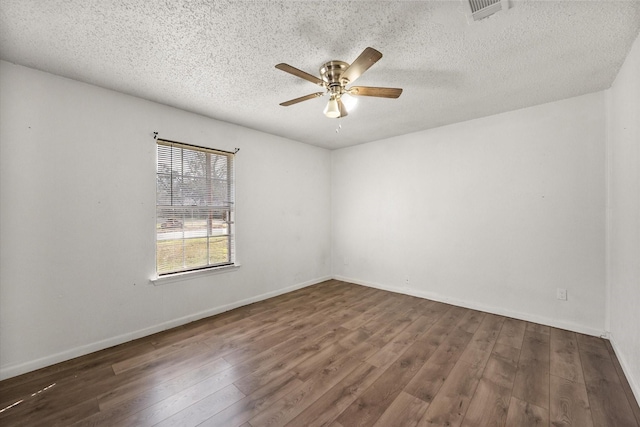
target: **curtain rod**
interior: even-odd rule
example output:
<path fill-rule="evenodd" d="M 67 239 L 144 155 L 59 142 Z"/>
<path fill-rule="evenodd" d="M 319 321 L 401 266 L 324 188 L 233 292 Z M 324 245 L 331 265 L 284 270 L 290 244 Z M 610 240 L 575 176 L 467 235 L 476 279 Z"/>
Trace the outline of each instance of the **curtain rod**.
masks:
<path fill-rule="evenodd" d="M 153 135 L 154 140 L 158 140 L 159 139 L 166 142 L 178 144 L 195 147 L 196 148 L 206 148 L 215 151 L 217 151 L 230 154 L 237 154 L 240 150 L 240 148 L 235 148 L 234 152 L 218 149 L 212 149 L 208 147 L 201 147 L 177 141 L 170 140 L 158 137 L 158 132 L 153 131 Z"/>

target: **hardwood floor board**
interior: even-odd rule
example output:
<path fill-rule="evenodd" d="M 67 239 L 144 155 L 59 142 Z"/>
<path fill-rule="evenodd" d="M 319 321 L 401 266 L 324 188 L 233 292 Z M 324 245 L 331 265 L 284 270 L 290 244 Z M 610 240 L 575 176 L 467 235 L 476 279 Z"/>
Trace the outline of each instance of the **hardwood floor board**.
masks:
<path fill-rule="evenodd" d="M 492 356 L 502 359 L 511 364 L 517 367 L 520 356 L 521 349 L 502 344 L 496 342 L 493 348 Z"/>
<path fill-rule="evenodd" d="M 361 314 L 367 311 L 372 307 L 380 303 L 385 299 L 385 295 L 377 293 L 371 293 L 369 294 L 358 298 L 356 302 L 352 302 L 348 308 L 360 314 Z"/>
<path fill-rule="evenodd" d="M 435 322 L 432 327 L 425 331 L 423 335 L 418 338 L 418 340 L 431 340 L 436 338 L 439 343 L 444 339 L 449 332 L 453 330 L 453 327 L 459 323 L 464 317 L 466 313 L 466 310 L 460 307 L 451 306 L 442 304 L 445 306 L 446 310 L 443 311 L 436 314 Z M 442 339 L 437 339 L 438 336 L 442 336 Z"/>
<path fill-rule="evenodd" d="M 545 409 L 513 397 L 511 399 L 507 416 L 506 426 L 531 427 L 549 427 L 549 418 L 548 411 Z"/>
<path fill-rule="evenodd" d="M 188 426 L 197 424 L 245 397 L 246 396 L 231 384 L 219 390 L 210 391 L 201 386 L 195 387 L 188 393 L 181 393 L 149 407 L 117 422 L 118 427 L 132 427 L 158 425 Z"/>
<path fill-rule="evenodd" d="M 0 419 L 0 425 L 5 426 L 27 426 L 32 427 L 67 426 L 72 424 L 77 421 L 98 413 L 99 409 L 96 400 L 94 398 L 83 401 L 77 402 L 73 405 L 60 408 L 59 402 L 48 402 L 44 401 L 33 407 L 31 411 L 21 414 L 15 413 Z"/>
<path fill-rule="evenodd" d="M 550 327 L 548 326 L 530 322 L 527 322 L 526 331 L 539 333 L 545 335 L 549 335 L 550 333 Z"/>
<path fill-rule="evenodd" d="M 308 317 L 287 328 L 276 333 L 270 334 L 263 337 L 224 356 L 224 359 L 232 365 L 237 365 L 281 343 L 294 335 L 303 334 L 305 330 L 311 329 L 317 325 L 317 320 L 312 318 Z"/>
<path fill-rule="evenodd" d="M 195 359 L 187 359 L 179 361 L 162 371 L 157 371 L 157 375 L 149 375 L 138 379 L 125 382 L 121 385 L 111 388 L 97 397 L 100 408 L 103 411 L 121 404 L 134 398 L 138 395 L 145 392 L 151 388 L 155 396 L 161 395 L 157 389 L 161 384 L 174 380 L 172 384 L 181 384 L 182 387 L 186 388 L 197 380 L 201 380 L 229 368 L 231 365 L 222 359 L 214 359 L 212 362 L 209 354 L 203 354 Z M 172 388 L 172 392 L 175 392 L 176 388 Z"/>
<path fill-rule="evenodd" d="M 510 402 L 511 393 L 516 375 L 520 353 L 520 348 L 512 347 L 506 343 L 521 345 L 520 335 L 524 336 L 524 322 L 516 330 L 512 327 L 516 324 L 512 322 L 506 322 L 511 319 L 505 319 L 497 341 L 486 364 L 480 381 L 471 401 L 463 422 L 463 427 L 480 426 L 491 426 L 500 427 L 505 426 L 506 419 Z M 502 343 L 498 343 L 501 337 L 508 337 Z M 509 325 L 506 330 L 504 325 Z"/>
<path fill-rule="evenodd" d="M 421 399 L 426 402 L 431 403 L 436 396 L 471 339 L 473 334 L 454 325 L 453 330 L 442 342 L 426 342 L 430 345 L 425 351 L 425 355 L 429 357 L 413 378 L 407 385 L 404 390 L 416 397 Z"/>
<path fill-rule="evenodd" d="M 523 345 L 521 350 L 519 362 L 513 389 L 513 396 L 521 400 L 542 408 L 548 410 L 549 406 L 549 370 L 550 358 L 549 335 L 547 334 L 536 332 L 532 329 L 528 329 L 525 333 Z"/>
<path fill-rule="evenodd" d="M 508 389 L 510 393 L 514 383 L 517 370 L 517 361 L 514 361 L 498 356 L 493 352 L 487 361 L 484 369 L 483 378 L 493 383 L 498 386 Z"/>
<path fill-rule="evenodd" d="M 628 426 L 637 427 L 638 425 L 626 395 L 618 377 L 615 368 L 608 352 L 605 346 L 605 352 L 597 345 L 592 346 L 579 344 L 581 346 L 580 355 L 584 372 L 584 377 L 592 415 L 595 426 Z"/>
<path fill-rule="evenodd" d="M 418 313 L 414 309 L 407 312 L 398 312 L 383 316 L 378 317 L 368 322 L 359 329 L 364 331 L 370 334 L 369 343 L 375 347 L 382 348 L 394 339 L 401 332 L 405 329 L 418 318 Z"/>
<path fill-rule="evenodd" d="M 422 310 L 422 314 L 428 317 L 434 316 L 437 318 L 439 318 L 455 306 L 452 305 L 432 300 L 425 300 Z"/>
<path fill-rule="evenodd" d="M 625 376 L 623 370 L 612 346 L 610 341 L 606 340 L 606 345 L 613 363 L 619 379 L 624 391 L 626 395 L 637 422 L 640 426 L 640 407 L 630 386 L 628 381 Z"/>
<path fill-rule="evenodd" d="M 388 314 L 388 311 L 394 307 L 399 305 L 401 303 L 395 298 L 383 298 L 380 302 L 363 313 L 347 322 L 343 323 L 343 327 L 354 330 L 361 327 L 372 320 Z"/>
<path fill-rule="evenodd" d="M 0 425 L 11 425 L 16 420 L 28 420 L 27 425 L 41 419 L 49 419 L 57 412 L 72 406 L 86 407 L 85 402 L 90 401 L 96 404 L 95 400 L 97 384 L 111 381 L 114 377 L 113 373 L 107 365 L 93 371 L 89 371 L 78 377 L 66 377 L 28 396 L 18 405 L 0 414 Z"/>
<path fill-rule="evenodd" d="M 472 366 L 459 360 L 453 368 L 439 391 L 433 399 L 423 417 L 418 424 L 418 426 L 460 426 L 482 375 L 483 366 L 479 365 Z"/>
<path fill-rule="evenodd" d="M 367 359 L 368 363 L 372 364 L 379 367 L 386 366 L 393 362 L 403 352 L 428 330 L 436 320 L 425 316 L 419 316 L 414 322 L 409 325 L 399 333 L 389 342 L 381 348 L 373 355 Z"/>
<path fill-rule="evenodd" d="M 231 368 L 212 374 L 203 368 L 189 373 L 182 377 L 162 383 L 154 387 L 145 390 L 109 407 L 79 423 L 78 426 L 103 426 L 107 427 L 117 425 L 121 420 L 142 412 L 142 416 L 162 411 L 163 407 L 170 403 L 175 407 L 180 404 L 189 404 L 188 399 L 195 394 L 203 393 L 203 397 L 232 385 L 234 381 L 246 374 L 246 372 Z M 197 400 L 197 396 L 192 398 Z"/>
<path fill-rule="evenodd" d="M 425 363 L 430 353 L 430 344 L 423 341 L 415 341 L 386 371 L 339 416 L 337 421 L 348 426 L 370 425 L 375 422 L 395 399 L 405 386 Z"/>
<path fill-rule="evenodd" d="M 594 427 L 606 426 L 639 427 L 640 409 L 610 344 L 606 340 L 532 323 L 335 280 L 313 285 L 13 378 L 0 382 L 0 426 L 72 426 L 168 425 L 270 426 L 410 426 L 414 425 L 527 427 L 540 425 Z"/>
<path fill-rule="evenodd" d="M 154 347 L 145 339 L 140 342 L 127 343 L 81 357 L 76 358 L 18 376 L 1 381 L 0 405 L 1 409 L 18 400 L 27 399 L 34 393 L 54 383 L 59 384 L 67 379 L 74 379 L 88 375 L 93 375 L 93 371 L 108 367 L 113 363 L 124 360 L 134 355 L 147 351 L 153 351 Z"/>
<path fill-rule="evenodd" d="M 260 389 L 231 405 L 219 412 L 203 421 L 200 425 L 203 427 L 210 426 L 221 426 L 230 427 L 239 426 L 246 422 L 281 398 L 293 392 L 301 387 L 304 384 L 292 374 L 286 374 L 274 380 Z M 158 426 L 169 425 L 184 425 L 186 423 L 176 424 L 171 424 L 165 423 Z M 186 425 L 194 425 L 195 423 L 190 422 Z M 189 413 L 193 413 L 192 409 Z M 176 416 L 180 416 L 179 412 Z"/>
<path fill-rule="evenodd" d="M 359 345 L 365 342 L 370 336 L 364 331 L 357 330 L 348 334 L 343 338 L 338 340 L 334 343 L 321 350 L 297 364 L 292 370 L 300 380 L 307 381 L 315 372 L 330 369 L 335 362 L 344 356 L 348 354 L 355 348 L 362 349 L 363 352 L 369 348 Z M 362 357 L 362 354 L 355 354 L 355 356 Z"/>
<path fill-rule="evenodd" d="M 312 427 L 329 425 L 362 393 L 385 371 L 367 363 L 363 363 L 323 395 L 311 405 L 304 410 L 286 425 L 288 427 L 296 427 L 303 426 Z"/>
<path fill-rule="evenodd" d="M 411 427 L 416 426 L 428 408 L 429 404 L 405 392 L 401 392 L 377 421 L 373 427 Z"/>
<path fill-rule="evenodd" d="M 348 355 L 337 358 L 334 362 L 321 366 L 310 376 L 305 380 L 303 385 L 298 389 L 282 398 L 250 420 L 252 427 L 265 426 L 280 426 L 285 424 L 294 418 L 355 369 L 362 364 L 361 358 L 356 355 Z"/>
<path fill-rule="evenodd" d="M 182 341 L 189 341 L 193 339 L 198 341 L 204 337 L 209 333 L 213 333 L 217 330 L 241 327 L 243 325 L 252 323 L 245 313 L 238 309 L 221 313 L 211 318 L 202 319 L 156 334 L 150 343 L 157 349 L 167 346 L 170 346 Z"/>
<path fill-rule="evenodd" d="M 480 380 L 476 390 L 470 402 L 462 423 L 462 427 L 501 427 L 505 426 L 506 419 L 510 401 L 511 391 L 511 387 L 506 387 L 488 379 L 483 376 Z"/>
<path fill-rule="evenodd" d="M 458 326 L 459 328 L 471 333 L 475 333 L 478 328 L 487 314 L 485 313 L 474 310 L 467 310 L 463 319 Z"/>
<path fill-rule="evenodd" d="M 550 328 L 550 374 L 564 378 L 570 381 L 584 383 L 583 372 L 579 354 L 579 350 L 575 333 L 555 328 Z"/>
<path fill-rule="evenodd" d="M 483 319 L 464 351 L 460 356 L 460 360 L 466 363 L 476 366 L 484 366 L 489 358 L 501 329 L 505 317 L 487 314 Z"/>
<path fill-rule="evenodd" d="M 269 333 L 273 332 L 272 326 L 275 326 L 276 333 L 281 331 L 290 327 L 290 324 L 281 325 L 277 323 L 273 325 L 265 325 L 261 328 L 256 328 L 256 333 L 249 332 L 237 337 L 234 336 L 209 338 L 202 342 L 209 347 L 210 351 L 218 357 L 224 357 L 238 351 L 245 347 L 253 344 L 258 340 L 264 337 L 261 331 L 268 335 Z"/>
<path fill-rule="evenodd" d="M 566 426 L 570 426 L 593 427 L 593 423 L 586 389 L 584 384 L 571 381 L 551 374 L 550 381 L 550 419 L 551 425 L 555 427 Z"/>
<path fill-rule="evenodd" d="M 189 352 L 200 350 L 202 349 L 202 345 L 196 342 L 192 342 L 187 344 L 180 342 L 180 343 L 170 346 L 165 347 L 137 356 L 132 357 L 124 361 L 112 364 L 112 368 L 115 374 L 118 375 L 128 370 L 141 366 L 153 363 L 160 359 L 165 359 L 173 357 L 175 353 L 187 350 Z"/>
<path fill-rule="evenodd" d="M 525 332 L 527 323 L 523 321 L 510 318 L 506 318 L 504 322 L 496 343 L 499 345 L 503 345 L 519 349 L 522 347 Z"/>
<path fill-rule="evenodd" d="M 609 354 L 604 339 L 594 336 L 576 333 L 576 337 L 580 351 L 587 351 L 604 354 L 602 355 Z"/>
<path fill-rule="evenodd" d="M 309 343 L 305 345 L 300 344 L 288 354 L 283 357 L 276 360 L 271 363 L 265 364 L 250 374 L 242 378 L 235 382 L 236 386 L 247 395 L 264 386 L 274 378 L 286 372 L 290 372 L 294 373 L 293 369 L 302 362 L 321 353 L 326 349 L 335 346 L 337 340 L 354 332 L 340 327 L 314 340 L 309 339 Z"/>

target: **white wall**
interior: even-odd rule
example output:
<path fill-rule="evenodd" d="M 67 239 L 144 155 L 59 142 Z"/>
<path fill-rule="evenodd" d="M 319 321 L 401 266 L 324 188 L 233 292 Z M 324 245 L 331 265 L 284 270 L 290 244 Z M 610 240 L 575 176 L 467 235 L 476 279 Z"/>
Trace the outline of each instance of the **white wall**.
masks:
<path fill-rule="evenodd" d="M 330 277 L 330 151 L 280 138 L 1 61 L 0 68 L 0 377 L 4 378 L 128 340 Z M 241 267 L 236 271 L 155 286 L 148 281 L 155 269 L 155 144 L 151 132 L 157 131 L 165 138 L 222 149 L 241 148 L 236 158 L 237 196 L 237 253 Z"/>
<path fill-rule="evenodd" d="M 608 92 L 609 168 L 609 233 L 608 246 L 610 306 L 610 334 L 612 343 L 638 401 L 640 401 L 640 36 L 634 44 L 612 87 Z"/>
<path fill-rule="evenodd" d="M 601 92 L 340 150 L 332 151 L 332 239 L 334 276 L 345 280 L 457 304 L 597 335 L 604 333 L 605 303 L 605 113 L 604 93 Z M 568 301 L 556 300 L 556 291 L 559 287 L 568 289 Z"/>

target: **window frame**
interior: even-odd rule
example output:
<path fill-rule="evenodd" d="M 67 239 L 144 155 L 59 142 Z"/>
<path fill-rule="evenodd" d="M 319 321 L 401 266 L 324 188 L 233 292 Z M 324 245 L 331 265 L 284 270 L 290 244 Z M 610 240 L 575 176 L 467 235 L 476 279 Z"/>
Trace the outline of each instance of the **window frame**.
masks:
<path fill-rule="evenodd" d="M 174 141 L 156 137 L 156 198 L 155 241 L 155 276 L 151 278 L 152 282 L 168 279 L 180 279 L 206 273 L 219 272 L 240 267 L 236 262 L 235 236 L 235 155 L 237 151 L 233 152 Z M 175 268 L 161 272 L 158 243 L 163 240 L 173 240 L 182 242 L 182 268 Z M 197 189 L 194 194 L 205 198 L 205 203 L 184 204 L 185 195 L 174 196 L 174 186 L 183 186 L 186 178 L 192 182 L 203 181 L 206 189 Z M 198 249 L 200 256 L 205 255 L 206 264 L 188 266 L 186 259 L 186 248 L 185 243 L 200 238 L 206 238 L 206 254 L 202 253 L 202 249 Z M 202 152 L 206 157 L 195 167 L 202 167 L 206 170 L 204 176 L 185 173 L 185 151 L 196 159 Z M 203 213 L 206 217 L 206 230 L 201 229 L 191 236 L 186 236 L 187 211 L 191 211 L 191 219 L 196 218 L 200 220 Z M 226 261 L 212 263 L 211 244 L 216 240 L 226 242 Z M 174 239 L 160 239 L 162 226 L 162 222 L 177 221 L 168 225 L 169 228 L 177 228 L 182 235 Z M 225 179 L 215 176 L 211 155 L 227 157 L 222 168 L 226 171 Z M 169 172 L 161 172 L 161 147 L 169 147 Z M 169 178 L 169 204 L 165 197 L 161 197 L 160 178 Z M 214 221 L 217 225 L 224 224 L 225 233 L 218 235 L 212 233 Z M 222 189 L 222 205 L 220 198 L 214 195 L 219 187 L 214 184 L 222 181 L 227 187 Z M 178 150 L 180 165 L 174 169 L 174 150 Z M 171 211 L 177 211 L 178 215 L 166 215 Z M 219 237 L 226 237 L 222 241 Z M 161 215 L 163 209 L 165 215 Z"/>

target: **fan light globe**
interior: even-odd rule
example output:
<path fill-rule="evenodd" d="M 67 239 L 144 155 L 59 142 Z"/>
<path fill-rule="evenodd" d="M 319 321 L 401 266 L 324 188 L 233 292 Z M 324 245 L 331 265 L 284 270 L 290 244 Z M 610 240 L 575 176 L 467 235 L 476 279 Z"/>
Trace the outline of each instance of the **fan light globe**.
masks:
<path fill-rule="evenodd" d="M 358 101 L 357 98 L 347 93 L 343 93 L 340 98 L 344 106 L 348 112 L 351 112 L 356 106 Z"/>
<path fill-rule="evenodd" d="M 323 111 L 326 117 L 331 118 L 336 118 L 340 117 L 340 112 L 339 108 L 338 103 L 335 97 L 332 96 L 328 102 L 327 105 Z"/>

